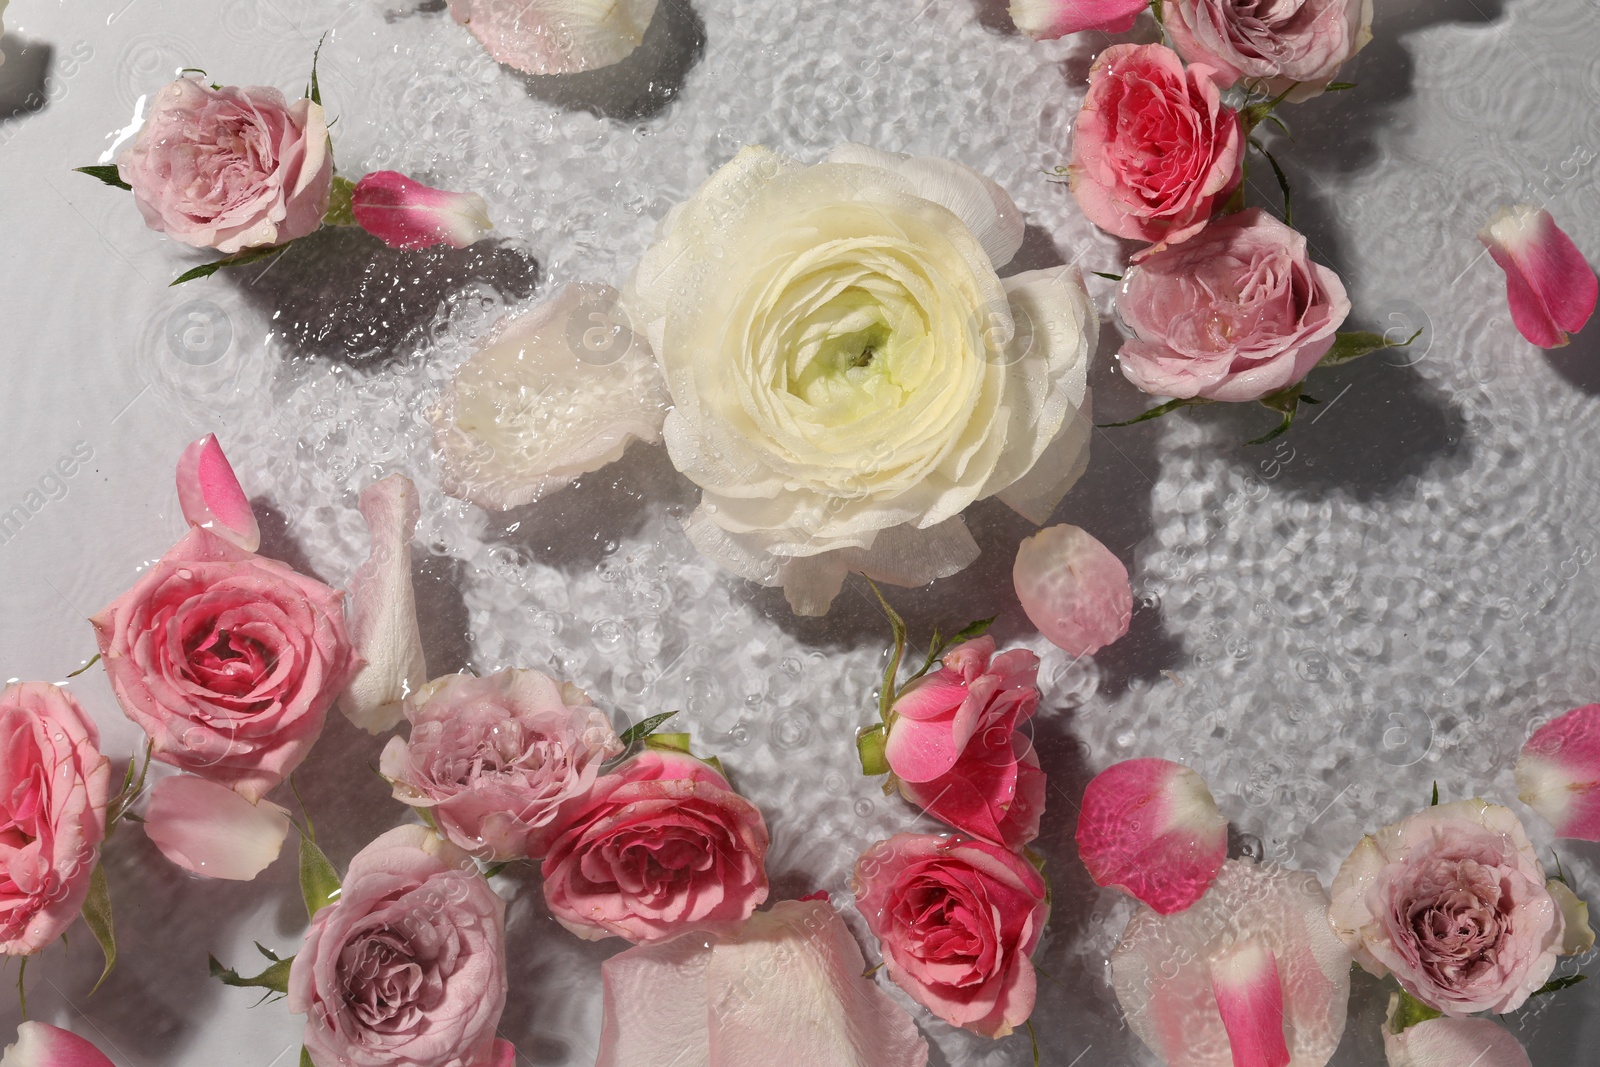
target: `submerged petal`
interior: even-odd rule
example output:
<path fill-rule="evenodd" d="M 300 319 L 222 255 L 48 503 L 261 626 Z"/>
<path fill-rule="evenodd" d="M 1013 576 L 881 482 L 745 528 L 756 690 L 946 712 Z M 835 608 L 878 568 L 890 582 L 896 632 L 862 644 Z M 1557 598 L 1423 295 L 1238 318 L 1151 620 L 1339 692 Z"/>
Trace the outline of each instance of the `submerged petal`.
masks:
<path fill-rule="evenodd" d="M 1274 956 L 1263 940 L 1257 937 L 1248 937 L 1234 943 L 1210 960 L 1210 974 L 1213 993 L 1228 1036 L 1234 1067 L 1286 1067 L 1291 1059 L 1283 1032 L 1284 1006 L 1280 973 Z"/>
<path fill-rule="evenodd" d="M 375 734 L 391 728 L 403 717 L 403 700 L 426 684 L 427 676 L 412 581 L 410 543 L 421 513 L 415 485 L 405 475 L 393 474 L 364 489 L 360 497 L 360 510 L 368 525 L 370 541 L 369 555 L 350 583 L 351 635 L 355 650 L 365 663 L 339 698 L 339 708 L 355 724 Z"/>
<path fill-rule="evenodd" d="M 1551 823 L 1558 836 L 1600 842 L 1600 703 L 1575 708 L 1535 731 L 1524 745 L 1516 765 L 1515 774 L 1519 798 Z"/>
<path fill-rule="evenodd" d="M 166 858 L 194 873 L 213 878 L 250 881 L 277 858 L 290 826 L 287 810 L 265 799 L 254 804 L 227 787 L 193 775 L 181 774 L 160 779 L 154 786 L 145 818 L 145 832 Z"/>
<path fill-rule="evenodd" d="M 450 0 L 451 15 L 477 38 L 495 60 L 531 74 L 557 74 L 579 72 L 615 64 L 632 53 L 642 41 L 656 10 L 658 0 Z"/>
<path fill-rule="evenodd" d="M 1478 235 L 1507 277 L 1507 296 L 1514 323 L 1526 339 L 1544 349 L 1565 346 L 1571 333 L 1579 332 L 1594 311 L 1600 292 L 1600 280 L 1569 236 L 1558 227 L 1546 209 L 1524 204 L 1500 208 Z"/>
<path fill-rule="evenodd" d="M 1104 545 L 1079 527 L 1063 524 L 1043 529 L 1020 544 L 1012 572 L 1016 592 L 1027 617 L 1049 641 L 1075 656 L 1092 654 L 1126 634 L 1132 615 L 1132 594 L 1126 567 Z"/>
<path fill-rule="evenodd" d="M 185 448 L 177 464 L 176 478 L 180 507 L 189 525 L 207 529 L 248 552 L 255 552 L 260 546 L 260 531 L 250 503 L 215 436 L 209 434 Z"/>

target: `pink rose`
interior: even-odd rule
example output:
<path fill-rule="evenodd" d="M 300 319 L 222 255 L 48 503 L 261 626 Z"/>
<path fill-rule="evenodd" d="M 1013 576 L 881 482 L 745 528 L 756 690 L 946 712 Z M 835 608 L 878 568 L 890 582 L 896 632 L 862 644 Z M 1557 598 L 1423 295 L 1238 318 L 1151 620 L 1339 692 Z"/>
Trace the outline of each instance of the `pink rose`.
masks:
<path fill-rule="evenodd" d="M 1506 808 L 1475 799 L 1430 807 L 1362 839 L 1335 877 L 1329 914 L 1333 927 L 1365 969 L 1381 977 L 1391 972 L 1405 989 L 1423 1003 L 1454 1017 L 1485 1011 L 1503 1013 L 1515 1010 L 1550 977 L 1565 935 L 1562 909 L 1547 889 L 1542 867 L 1517 817 Z"/>
<path fill-rule="evenodd" d="M 1126 378 L 1152 395 L 1225 401 L 1252 401 L 1298 383 L 1326 354 L 1351 307 L 1344 288 L 1335 272 L 1308 259 L 1305 237 L 1258 209 L 1249 209 L 1219 220 L 1183 246 L 1155 252 L 1130 269 L 1116 307 L 1119 316 L 1134 335 L 1117 354 Z"/>
<path fill-rule="evenodd" d="M 901 834 L 872 846 L 856 863 L 853 882 L 859 911 L 878 940 L 889 976 L 911 996 L 946 1021 L 988 1037 L 1004 1037 L 1028 1019 L 1034 1007 L 1037 979 L 1030 959 L 1049 915 L 1044 879 L 1027 860 L 1005 847 L 958 837 Z"/>
<path fill-rule="evenodd" d="M 62 934 L 81 912 L 103 838 L 110 785 L 110 761 L 99 752 L 97 727 L 68 692 L 40 681 L 10 684 L 0 694 L 0 846 L 0 955 L 26 955 L 40 951 Z"/>
<path fill-rule="evenodd" d="M 191 74 L 172 83 L 156 94 L 149 118 L 117 166 L 148 226 L 187 244 L 232 254 L 251 247 L 277 245 L 319 229 L 329 204 L 333 165 L 322 107 L 306 98 L 289 105 L 279 89 L 260 87 L 209 87 L 201 76 Z"/>
<path fill-rule="evenodd" d="M 1186 69 L 1176 53 L 1164 46 L 1121 44 L 1104 50 L 1091 68 L 1088 91 L 1077 122 L 1068 174 L 1070 185 L 1088 219 L 1116 236 L 1155 242 L 1178 243 L 1198 232 L 1240 181 L 1244 138 L 1236 112 L 1223 106 L 1209 67 L 1197 63 Z"/>
<path fill-rule="evenodd" d="M 659 941 L 697 925 L 743 921 L 768 897 L 768 882 L 764 864 L 769 835 L 759 810 L 732 790 L 726 779 L 710 766 L 684 753 L 648 749 L 599 780 L 583 803 L 563 818 L 563 829 L 541 864 L 546 901 L 554 917 L 575 934 L 590 940 L 616 935 L 638 944 Z"/>
<path fill-rule="evenodd" d="M 995 654 L 995 641 L 986 635 L 959 645 L 944 654 L 940 669 L 912 683 L 894 704 L 884 752 L 903 796 L 937 818 L 971 836 L 1017 848 L 1036 837 L 1044 802 L 1045 778 L 1028 738 L 1017 729 L 1033 715 L 1040 697 L 1035 682 L 1039 658 L 1026 648 Z"/>
<path fill-rule="evenodd" d="M 1372 0 L 1268 0 L 1252 3 L 1239 0 L 1172 0 L 1164 6 L 1164 25 L 1177 52 L 1187 61 L 1212 67 L 1214 80 L 1224 89 L 1246 78 L 1259 83 L 1273 97 L 1288 91 L 1288 101 L 1298 102 L 1322 93 L 1342 65 L 1371 40 Z"/>
<path fill-rule="evenodd" d="M 563 804 L 579 799 L 593 787 L 605 759 L 623 751 L 608 719 L 582 691 L 532 670 L 506 670 L 485 678 L 454 674 L 430 683 L 406 712 L 411 724 L 410 739 L 392 737 L 381 756 L 380 770 L 393 782 L 395 799 L 430 811 L 439 831 L 460 848 L 486 859 L 542 858 L 561 826 L 555 822 Z"/>
<path fill-rule="evenodd" d="M 504 905 L 468 857 L 420 826 L 401 826 L 378 837 L 352 859 L 338 901 L 318 911 L 290 970 L 287 995 L 289 1011 L 307 1016 L 303 1044 L 316 1063 L 349 1067 L 487 1067 L 512 1062 L 495 1033 L 506 999 Z"/>
<path fill-rule="evenodd" d="M 204 529 L 194 528 L 146 572 L 135 585 L 91 620 L 113 690 L 125 713 L 151 737 L 155 758 L 230 787 L 254 802 L 277 785 L 303 760 L 323 728 L 325 713 L 361 662 L 351 651 L 338 592 L 278 562 L 249 553 Z"/>

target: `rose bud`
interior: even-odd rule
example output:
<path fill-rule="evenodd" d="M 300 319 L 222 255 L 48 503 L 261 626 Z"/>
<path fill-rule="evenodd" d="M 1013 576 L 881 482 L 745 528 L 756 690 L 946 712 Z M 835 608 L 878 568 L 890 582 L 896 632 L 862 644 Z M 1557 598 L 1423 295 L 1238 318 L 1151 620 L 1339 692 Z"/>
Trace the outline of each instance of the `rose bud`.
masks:
<path fill-rule="evenodd" d="M 1013 567 L 1014 586 L 1026 616 L 1050 642 L 1075 656 L 1090 655 L 1121 638 L 1128 630 L 1132 612 L 1132 595 L 1127 569 L 1104 545 L 1081 528 L 1064 524 L 1043 529 L 1020 544 Z"/>
<path fill-rule="evenodd" d="M 1485 1011 L 1503 1013 L 1516 1010 L 1550 978 L 1566 935 L 1562 908 L 1546 887 L 1546 876 L 1519 820 L 1509 809 L 1474 799 L 1429 807 L 1362 839 L 1334 877 L 1329 917 L 1334 929 L 1365 969 L 1381 978 L 1391 973 L 1415 999 L 1454 1018 Z"/>
<path fill-rule="evenodd" d="M 1507 294 L 1513 321 L 1526 340 L 1546 350 L 1567 345 L 1570 334 L 1578 332 L 1589 319 L 1600 296 L 1600 280 L 1569 236 L 1556 225 L 1548 210 L 1530 205 L 1516 205 L 1499 209 L 1478 235 L 1497 264 L 1506 272 Z"/>
<path fill-rule="evenodd" d="M 1186 910 L 1205 893 L 1226 858 L 1227 826 L 1201 775 L 1175 762 L 1146 758 L 1115 763 L 1090 781 L 1083 796 L 1076 836 L 1080 856 L 1095 884 L 1122 889 L 1163 915 Z"/>
<path fill-rule="evenodd" d="M 368 173 L 357 183 L 352 194 L 352 211 L 359 226 L 393 248 L 420 249 L 446 244 L 458 248 L 465 248 L 487 236 L 494 229 L 483 198 L 475 193 L 457 193 L 428 187 L 392 170 Z"/>
<path fill-rule="evenodd" d="M 1147 0 L 1012 0 L 1009 13 L 1017 29 L 1036 40 L 1050 40 L 1086 30 L 1096 30 L 1106 33 L 1121 33 L 1131 29 L 1138 15 L 1150 6 Z"/>

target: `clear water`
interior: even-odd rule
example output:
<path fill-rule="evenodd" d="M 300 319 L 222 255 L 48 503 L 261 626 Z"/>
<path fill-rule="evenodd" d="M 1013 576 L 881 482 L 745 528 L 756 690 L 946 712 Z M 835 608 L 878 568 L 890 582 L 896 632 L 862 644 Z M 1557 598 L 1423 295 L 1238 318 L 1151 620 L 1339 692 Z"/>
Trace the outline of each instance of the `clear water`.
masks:
<path fill-rule="evenodd" d="M 850 863 L 867 842 L 915 824 L 911 811 L 853 772 L 851 732 L 870 716 L 886 631 L 862 586 L 850 585 L 824 621 L 793 618 L 779 595 L 733 579 L 697 556 L 676 527 L 695 495 L 657 449 L 635 446 L 621 462 L 536 505 L 492 515 L 440 495 L 426 418 L 441 385 L 492 321 L 566 281 L 622 282 L 658 219 L 746 142 L 812 160 L 843 139 L 967 161 L 1007 186 L 1031 222 L 1018 269 L 1062 262 L 1115 271 L 1129 248 L 1092 230 L 1046 172 L 1062 161 L 1089 62 L 1109 37 L 1039 44 L 1016 37 L 995 0 L 863 0 L 854 4 L 664 0 L 642 51 L 614 70 L 534 80 L 495 65 L 435 0 L 115 0 L 92 11 L 46 0 L 13 0 L 0 91 L 6 433 L 0 510 L 25 501 L 58 456 L 87 441 L 96 458 L 0 546 L 0 675 L 59 679 L 93 653 L 86 619 L 181 532 L 170 469 L 184 443 L 217 431 L 263 517 L 267 551 L 340 585 L 366 551 L 356 492 L 385 471 L 407 471 L 424 494 L 416 572 L 432 669 L 536 667 L 566 676 L 630 719 L 674 707 L 770 819 L 776 894 L 844 890 Z M 1120 1021 L 1105 962 L 1130 905 L 1090 884 L 1072 852 L 1073 803 L 1094 770 L 1131 755 L 1178 758 L 1206 775 L 1245 852 L 1316 871 L 1326 882 L 1359 834 L 1441 795 L 1512 797 L 1513 755 L 1532 726 L 1599 695 L 1600 326 L 1555 355 L 1531 350 L 1509 326 L 1500 277 L 1472 235 L 1499 202 L 1543 201 L 1585 249 L 1600 250 L 1600 6 L 1578 0 L 1379 2 L 1374 41 L 1347 74 L 1360 87 L 1289 111 L 1295 141 L 1274 146 L 1294 181 L 1296 223 L 1350 287 L 1361 326 L 1425 331 L 1413 348 L 1314 376 L 1309 391 L 1323 401 L 1278 445 L 1242 446 L 1271 423 L 1265 411 L 1211 409 L 1096 435 L 1090 471 L 1056 514 L 1089 529 L 1132 565 L 1139 604 L 1130 635 L 1090 663 L 1045 648 L 1013 604 L 1006 575 L 1026 523 L 996 504 L 968 515 L 984 555 L 963 576 L 892 597 L 918 633 L 998 612 L 1000 637 L 1044 651 L 1046 703 L 1035 738 L 1053 784 L 1043 833 L 1056 899 L 1036 1020 L 1046 1064 L 1155 1062 Z M 390 253 L 357 233 L 319 234 L 270 267 L 167 289 L 197 258 L 147 232 L 127 198 L 68 170 L 97 160 L 143 96 L 189 65 L 223 82 L 303 87 L 316 41 L 329 30 L 320 73 L 343 173 L 385 168 L 486 195 L 502 238 L 465 252 Z M 123 958 L 95 996 L 96 950 L 85 934 L 28 970 L 32 1014 L 93 1035 L 120 1065 L 293 1065 L 299 1020 L 207 978 L 206 953 L 245 967 L 253 942 L 294 951 L 304 919 L 287 860 L 250 885 L 204 883 L 181 875 L 130 826 L 107 849 Z M 592 1064 L 599 1024 L 598 962 L 618 944 L 585 945 L 554 926 L 531 879 L 509 875 L 513 988 L 503 1030 L 532 1065 Z M 368 766 L 382 745 L 336 719 L 297 781 L 336 863 L 404 814 Z M 1600 1016 L 1592 982 L 1508 1019 L 1540 1064 L 1576 1063 Z M 1031 1063 L 1026 1035 L 990 1043 L 918 1015 L 944 1066 Z M 1340 1067 L 1380 1065 L 1378 984 L 1358 974 Z M 93 671 L 72 682 L 120 755 L 136 738 Z M 1096 360 L 1097 415 L 1109 422 L 1144 405 L 1111 371 L 1109 342 Z M 1600 847 L 1563 842 L 1560 856 L 1581 887 L 1600 887 Z M 1111 282 L 1090 282 L 1106 314 Z"/>

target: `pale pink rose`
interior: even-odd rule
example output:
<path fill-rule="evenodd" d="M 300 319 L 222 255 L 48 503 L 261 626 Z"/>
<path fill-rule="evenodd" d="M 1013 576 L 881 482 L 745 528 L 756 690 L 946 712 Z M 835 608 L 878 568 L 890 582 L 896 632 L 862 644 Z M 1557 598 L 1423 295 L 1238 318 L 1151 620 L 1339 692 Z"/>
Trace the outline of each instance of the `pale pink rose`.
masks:
<path fill-rule="evenodd" d="M 1050 642 L 1075 656 L 1091 655 L 1125 635 L 1131 620 L 1133 601 L 1127 569 L 1113 553 L 1090 534 L 1076 526 L 1061 524 L 1044 529 L 1020 543 L 1013 567 L 1014 588 L 1027 617 Z"/>
<path fill-rule="evenodd" d="M 1044 878 L 1025 858 L 1002 846 L 951 836 L 901 834 L 872 846 L 856 863 L 853 881 L 859 911 L 878 940 L 889 976 L 917 1001 L 948 1022 L 987 1037 L 1004 1037 L 1028 1019 L 1035 1004 L 1037 980 L 1031 959 L 1049 915 Z"/>
<path fill-rule="evenodd" d="M 1040 698 L 1035 682 L 1039 660 L 1031 650 L 1019 649 L 996 654 L 994 640 L 986 635 L 954 647 L 944 654 L 940 668 L 911 683 L 893 706 L 884 754 L 904 796 L 929 814 L 972 836 L 1017 848 L 1036 837 L 1044 802 L 1045 779 L 1027 736 L 1017 731 L 1033 714 Z"/>
<path fill-rule="evenodd" d="M 1398 1033 L 1393 1030 L 1400 1003 L 1400 994 L 1391 994 L 1388 1016 L 1382 1029 L 1385 1053 L 1389 1067 L 1531 1067 L 1531 1061 L 1518 1040 L 1508 1031 L 1490 1020 L 1478 1018 L 1436 1018 L 1414 1023 Z"/>
<path fill-rule="evenodd" d="M 1371 40 L 1372 0 L 1173 0 L 1163 6 L 1164 26 L 1177 52 L 1188 62 L 1208 65 L 1220 87 L 1225 88 L 1248 79 L 1273 96 L 1288 92 L 1287 101 L 1299 102 L 1321 93 L 1334 78 L 1341 66 Z"/>
<path fill-rule="evenodd" d="M 0 1067 L 115 1067 L 114 1063 L 88 1041 L 66 1030 L 35 1021 L 25 1021 L 18 1026 L 16 1042 L 7 1046 L 0 1058 Z"/>
<path fill-rule="evenodd" d="M 1225 401 L 1251 401 L 1284 389 L 1302 379 L 1326 354 L 1351 307 L 1341 280 L 1332 270 L 1309 260 L 1305 237 L 1254 207 L 1218 220 L 1184 245 L 1155 252 L 1128 270 L 1116 313 L 1134 334 L 1117 355 L 1126 378 L 1152 395 Z"/>
<path fill-rule="evenodd" d="M 1600 294 L 1600 279 L 1570 237 L 1557 226 L 1547 210 L 1529 204 L 1501 207 L 1479 233 L 1479 238 L 1506 275 L 1508 300 L 1514 324 L 1528 341 L 1546 350 L 1567 345 L 1570 334 L 1580 331 L 1593 313 Z"/>
<path fill-rule="evenodd" d="M 1520 799 L 1550 822 L 1558 836 L 1600 842 L 1600 703 L 1573 709 L 1535 731 L 1523 747 L 1514 771 Z"/>
<path fill-rule="evenodd" d="M 327 710 L 361 662 L 351 649 L 340 602 L 343 594 L 276 561 L 249 553 L 202 528 L 194 528 L 120 597 L 91 619 L 112 688 L 125 713 L 150 736 L 155 758 L 232 788 L 253 802 L 277 785 L 302 761 L 321 732 Z"/>
<path fill-rule="evenodd" d="M 1100 773 L 1087 784 L 1075 833 L 1080 857 L 1097 885 L 1122 889 L 1163 915 L 1189 908 L 1207 891 L 1226 857 L 1227 825 L 1201 775 L 1181 765 L 1164 759 L 1145 758 L 1118 762 Z"/>
<path fill-rule="evenodd" d="M 836 911 L 826 901 L 784 901 L 738 925 L 653 945 L 635 946 L 603 962 L 605 1017 L 596 1067 L 739 1067 L 783 1063 L 816 1067 L 927 1067 L 929 1050 L 909 1013 L 867 977 L 860 948 Z"/>
<path fill-rule="evenodd" d="M 93 722 L 69 693 L 45 682 L 13 683 L 0 692 L 0 831 L 0 955 L 26 955 L 40 951 L 61 935 L 81 911 L 104 836 L 111 775 L 109 760 L 98 750 L 98 732 Z"/>
<path fill-rule="evenodd" d="M 259 526 L 250 503 L 214 434 L 209 434 L 184 449 L 176 468 L 176 481 L 181 510 L 190 525 L 207 529 L 248 552 L 257 551 L 260 543 Z"/>
<path fill-rule="evenodd" d="M 1153 242 L 1178 243 L 1198 232 L 1240 181 L 1244 139 L 1237 114 L 1222 104 L 1209 67 L 1198 63 L 1186 69 L 1176 53 L 1164 46 L 1122 44 L 1104 50 L 1091 68 L 1088 92 L 1077 120 L 1068 172 L 1070 186 L 1086 216 L 1099 227 L 1117 236 Z"/>
<path fill-rule="evenodd" d="M 1381 977 L 1392 972 L 1403 988 L 1423 1003 L 1454 1017 L 1485 1011 L 1503 1013 L 1515 1010 L 1551 976 L 1565 935 L 1562 907 L 1548 892 L 1544 872 L 1519 820 L 1509 809 L 1474 799 L 1430 807 L 1362 839 L 1335 877 L 1329 916 L 1334 929 L 1365 969 Z"/>
<path fill-rule="evenodd" d="M 1012 0 L 1008 11 L 1018 30 L 1037 40 L 1050 40 L 1086 30 L 1096 30 L 1107 33 L 1121 33 L 1131 29 L 1138 15 L 1149 7 L 1148 0 Z"/>
<path fill-rule="evenodd" d="M 117 166 L 148 226 L 187 244 L 232 254 L 251 247 L 281 244 L 313 232 L 321 225 L 329 203 L 333 166 L 322 107 L 306 98 L 289 105 L 277 88 L 229 86 L 213 89 L 198 75 L 188 75 L 166 86 L 155 97 L 148 119 Z"/>
<path fill-rule="evenodd" d="M 559 683 L 536 671 L 511 669 L 483 678 L 454 674 L 428 684 L 406 711 L 411 724 L 409 739 L 392 737 L 381 756 L 380 771 L 393 782 L 395 799 L 430 812 L 438 830 L 459 847 L 485 860 L 542 859 L 555 835 L 563 828 L 557 821 L 563 805 L 581 801 L 598 779 L 603 761 L 623 750 L 609 720 L 577 687 Z"/>
<path fill-rule="evenodd" d="M 420 826 L 401 826 L 378 837 L 352 859 L 338 900 L 318 911 L 290 970 L 287 997 L 289 1011 L 307 1016 L 303 1042 L 315 1063 L 346 1067 L 489 1067 L 511 1062 L 506 1043 L 495 1038 L 506 996 L 504 904 L 466 855 Z"/>
<path fill-rule="evenodd" d="M 395 171 L 380 171 L 367 174 L 356 184 L 352 194 L 352 208 L 357 224 L 392 248 L 419 249 L 442 245 L 465 248 L 487 236 L 494 229 L 483 198 L 475 193 L 457 193 L 429 187 Z"/>
<path fill-rule="evenodd" d="M 287 809 L 264 799 L 254 804 L 225 786 L 194 775 L 180 774 L 159 779 L 155 784 L 143 819 L 146 834 L 168 860 L 196 874 L 217 879 L 251 881 L 277 858 L 291 825 Z"/>
<path fill-rule="evenodd" d="M 710 766 L 684 753 L 648 749 L 597 781 L 586 798 L 563 816 L 563 829 L 542 862 L 545 898 L 553 915 L 572 932 L 588 941 L 616 935 L 636 943 L 660 941 L 701 925 L 743 921 L 768 897 L 765 865 L 769 833 L 758 809 L 733 791 L 725 778 Z"/>

